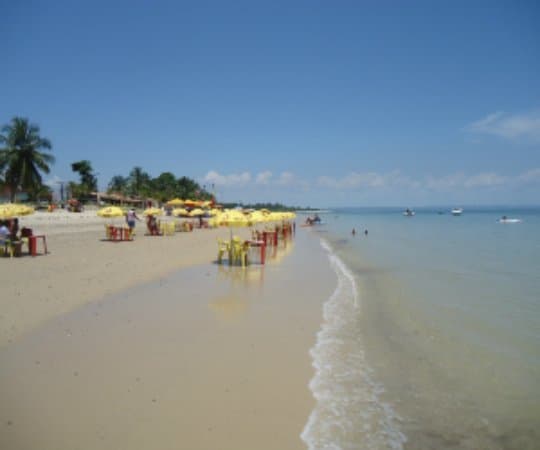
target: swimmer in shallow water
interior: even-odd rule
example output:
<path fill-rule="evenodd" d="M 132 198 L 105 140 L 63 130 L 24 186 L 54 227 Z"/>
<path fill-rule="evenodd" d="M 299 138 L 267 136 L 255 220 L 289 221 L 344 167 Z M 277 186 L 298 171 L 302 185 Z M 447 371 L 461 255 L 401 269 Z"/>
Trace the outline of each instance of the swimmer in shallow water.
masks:
<path fill-rule="evenodd" d="M 354 229 L 353 227 L 351 234 L 354 236 L 356 233 L 355 227 Z"/>
<path fill-rule="evenodd" d="M 369 230 L 365 229 L 364 233 L 367 237 L 368 233 L 368 231 Z"/>

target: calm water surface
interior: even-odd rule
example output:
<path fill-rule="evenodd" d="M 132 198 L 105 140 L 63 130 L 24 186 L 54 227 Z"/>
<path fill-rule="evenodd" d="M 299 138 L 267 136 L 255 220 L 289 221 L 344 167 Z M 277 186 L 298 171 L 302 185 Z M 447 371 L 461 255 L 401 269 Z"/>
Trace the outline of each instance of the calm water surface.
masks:
<path fill-rule="evenodd" d="M 416 210 L 415 217 L 403 217 L 401 209 L 340 209 L 321 214 L 324 224 L 311 230 L 321 238 L 341 282 L 333 298 L 326 303 L 324 326 L 312 354 L 319 373 L 310 386 L 320 401 L 304 433 L 304 440 L 313 448 L 473 448 L 516 449 L 539 448 L 540 436 L 540 232 L 540 209 L 466 208 L 462 216 L 452 216 L 449 208 Z M 503 215 L 521 219 L 520 223 L 504 224 L 497 221 Z"/>

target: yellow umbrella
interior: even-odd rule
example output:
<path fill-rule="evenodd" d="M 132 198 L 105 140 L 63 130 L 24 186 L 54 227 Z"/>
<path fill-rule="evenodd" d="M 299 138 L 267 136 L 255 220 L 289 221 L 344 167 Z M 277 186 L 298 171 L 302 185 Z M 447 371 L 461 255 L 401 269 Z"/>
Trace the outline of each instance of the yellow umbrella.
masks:
<path fill-rule="evenodd" d="M 189 212 L 189 216 L 191 217 L 195 217 L 204 215 L 205 213 L 205 211 L 199 208 L 196 208 Z"/>
<path fill-rule="evenodd" d="M 252 223 L 245 214 L 237 210 L 226 210 L 218 217 L 220 225 L 225 226 L 250 226 Z"/>
<path fill-rule="evenodd" d="M 217 215 L 221 214 L 222 211 L 220 209 L 214 208 L 208 211 L 209 215 L 213 216 L 217 216 Z"/>
<path fill-rule="evenodd" d="M 255 223 L 262 222 L 266 221 L 266 215 L 260 211 L 255 211 L 249 214 L 249 220 L 250 220 Z"/>
<path fill-rule="evenodd" d="M 183 200 L 179 198 L 175 198 L 167 202 L 167 205 L 170 206 L 180 206 L 184 205 L 184 200 Z"/>
<path fill-rule="evenodd" d="M 157 216 L 162 215 L 162 210 L 159 208 L 149 208 L 143 211 L 144 216 L 145 215 L 150 215 Z"/>
<path fill-rule="evenodd" d="M 0 205 L 0 219 L 7 219 L 27 215 L 34 213 L 34 208 L 30 207 L 26 205 L 8 203 Z"/>
<path fill-rule="evenodd" d="M 122 208 L 114 206 L 108 206 L 98 210 L 97 215 L 101 217 L 107 218 L 118 217 L 124 216 L 125 214 L 124 210 Z"/>
<path fill-rule="evenodd" d="M 267 213 L 266 220 L 269 221 L 278 221 L 283 220 L 282 218 L 282 214 L 278 212 L 272 212 L 268 214 Z"/>
<path fill-rule="evenodd" d="M 33 207 L 31 207 L 27 205 L 20 205 L 16 204 L 16 211 L 19 215 L 23 215 L 22 216 L 31 214 L 35 212 Z"/>
<path fill-rule="evenodd" d="M 186 209 L 182 208 L 176 208 L 172 210 L 172 214 L 175 216 L 188 216 L 189 214 L 189 213 Z"/>

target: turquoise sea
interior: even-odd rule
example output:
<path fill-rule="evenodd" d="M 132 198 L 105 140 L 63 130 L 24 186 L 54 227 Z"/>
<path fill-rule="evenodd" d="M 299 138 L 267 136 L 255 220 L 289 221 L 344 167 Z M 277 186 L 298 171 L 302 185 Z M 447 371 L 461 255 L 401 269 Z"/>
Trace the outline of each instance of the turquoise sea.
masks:
<path fill-rule="evenodd" d="M 309 386 L 318 402 L 301 436 L 310 449 L 402 448 L 421 449 L 540 449 L 540 208 L 466 208 L 461 216 L 452 216 L 449 207 L 416 209 L 415 217 L 405 217 L 398 208 L 342 208 L 319 213 L 324 223 L 310 229 L 322 246 L 338 279 L 337 289 L 324 305 L 324 322 L 311 353 L 316 374 Z M 503 215 L 522 220 L 517 223 L 502 223 L 498 221 Z M 298 223 L 306 219 L 299 214 Z"/>

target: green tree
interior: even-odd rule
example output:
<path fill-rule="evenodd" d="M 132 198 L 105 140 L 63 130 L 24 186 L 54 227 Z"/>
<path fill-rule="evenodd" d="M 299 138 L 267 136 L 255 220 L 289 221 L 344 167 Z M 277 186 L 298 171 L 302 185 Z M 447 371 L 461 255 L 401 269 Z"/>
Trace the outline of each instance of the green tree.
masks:
<path fill-rule="evenodd" d="M 115 175 L 111 180 L 108 185 L 108 192 L 115 192 L 119 193 L 124 194 L 127 192 L 129 184 L 129 179 L 120 175 Z"/>
<path fill-rule="evenodd" d="M 76 197 L 84 197 L 88 196 L 92 192 L 97 190 L 97 177 L 93 173 L 91 162 L 87 160 L 82 160 L 72 163 L 71 166 L 73 171 L 79 173 L 80 179 L 80 184 L 72 183 L 71 186 L 72 191 L 72 195 Z"/>
<path fill-rule="evenodd" d="M 154 192 L 154 196 L 161 201 L 165 201 L 174 197 L 178 195 L 178 186 L 176 178 L 171 172 L 163 172 L 156 178 L 152 179 L 152 184 Z"/>
<path fill-rule="evenodd" d="M 130 171 L 128 178 L 129 186 L 129 190 L 130 194 L 138 197 L 142 195 L 148 195 L 151 190 L 151 178 L 141 167 L 137 166 Z"/>
<path fill-rule="evenodd" d="M 4 126 L 0 135 L 0 171 L 3 175 L 5 185 L 10 189 L 10 200 L 13 201 L 17 190 L 21 189 L 30 191 L 38 189 L 43 184 L 40 171 L 46 173 L 50 172 L 49 164 L 53 164 L 55 160 L 54 156 L 48 151 L 52 149 L 51 141 L 40 136 L 40 127 L 29 123 L 28 118 L 14 117 L 10 124 Z"/>
<path fill-rule="evenodd" d="M 200 185 L 195 181 L 187 177 L 183 176 L 183 177 L 179 178 L 177 182 L 178 188 L 178 196 L 184 199 L 194 199 L 199 196 L 196 194 L 201 191 Z"/>

